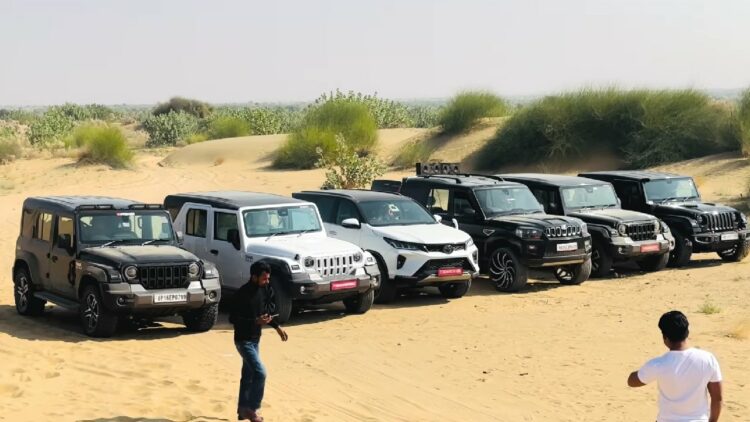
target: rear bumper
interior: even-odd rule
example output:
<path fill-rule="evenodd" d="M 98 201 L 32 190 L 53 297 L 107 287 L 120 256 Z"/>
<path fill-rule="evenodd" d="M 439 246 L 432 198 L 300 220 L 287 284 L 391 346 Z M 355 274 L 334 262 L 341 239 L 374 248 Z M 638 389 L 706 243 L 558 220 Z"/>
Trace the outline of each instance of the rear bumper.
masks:
<path fill-rule="evenodd" d="M 694 252 L 717 252 L 729 249 L 739 244 L 747 241 L 749 237 L 748 235 L 749 231 L 745 229 L 741 230 L 715 233 L 703 233 L 694 235 L 689 239 L 692 243 Z M 727 236 L 732 236 L 736 235 L 737 239 L 726 239 Z"/>
<path fill-rule="evenodd" d="M 139 284 L 119 283 L 102 283 L 102 299 L 106 308 L 119 314 L 170 315 L 193 309 L 198 309 L 210 304 L 219 303 L 221 296 L 221 288 L 218 278 L 191 282 L 188 288 L 176 289 L 158 289 L 148 290 Z M 176 296 L 186 295 L 184 300 L 175 301 L 157 302 L 157 296 L 172 294 Z"/>

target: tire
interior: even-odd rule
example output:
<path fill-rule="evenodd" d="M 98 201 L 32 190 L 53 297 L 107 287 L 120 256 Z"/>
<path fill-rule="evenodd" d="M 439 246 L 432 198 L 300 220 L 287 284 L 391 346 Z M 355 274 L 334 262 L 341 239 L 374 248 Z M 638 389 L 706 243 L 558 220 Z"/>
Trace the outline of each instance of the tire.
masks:
<path fill-rule="evenodd" d="M 488 266 L 490 278 L 496 289 L 501 292 L 516 292 L 522 289 L 526 285 L 528 277 L 528 271 L 527 267 L 523 265 L 512 250 L 504 247 L 501 247 L 492 252 Z"/>
<path fill-rule="evenodd" d="M 184 324 L 189 331 L 196 332 L 202 332 L 209 331 L 215 324 L 217 320 L 219 307 L 218 304 L 212 304 L 202 308 L 186 312 L 182 315 Z"/>
<path fill-rule="evenodd" d="M 667 266 L 670 256 L 668 252 L 660 255 L 650 256 L 644 259 L 637 262 L 638 266 L 644 271 L 649 272 L 654 272 L 663 270 Z"/>
<path fill-rule="evenodd" d="M 558 267 L 555 271 L 555 276 L 562 285 L 578 285 L 589 279 L 592 269 L 592 263 L 591 259 L 587 259 L 584 263 L 562 267 Z"/>
<path fill-rule="evenodd" d="M 43 312 L 46 301 L 35 297 L 33 294 L 34 292 L 34 288 L 27 270 L 24 268 L 18 268 L 14 274 L 14 295 L 16 310 L 20 315 L 29 316 L 40 316 Z"/>
<path fill-rule="evenodd" d="M 463 282 L 443 284 L 437 287 L 444 298 L 452 299 L 459 298 L 463 297 L 469 290 L 471 286 L 471 280 L 466 280 L 468 281 Z"/>
<path fill-rule="evenodd" d="M 385 304 L 393 302 L 398 295 L 398 290 L 394 281 L 389 278 L 388 273 L 387 266 L 383 263 L 381 259 L 377 258 L 378 268 L 380 272 L 379 288 L 374 292 L 374 302 L 380 304 Z"/>
<path fill-rule="evenodd" d="M 591 265 L 591 276 L 598 278 L 607 277 L 611 271 L 613 266 L 613 258 L 602 243 L 598 241 L 594 241 L 592 250 Z"/>
<path fill-rule="evenodd" d="M 690 261 L 692 253 L 692 246 L 685 237 L 685 236 L 677 232 L 672 232 L 675 239 L 675 248 L 670 253 L 670 257 L 668 263 L 669 267 L 685 267 Z"/>
<path fill-rule="evenodd" d="M 355 295 L 351 297 L 344 299 L 343 302 L 345 306 L 348 313 L 359 314 L 363 314 L 367 312 L 371 308 L 374 301 L 375 293 L 374 289 L 369 289 L 367 292 Z"/>
<path fill-rule="evenodd" d="M 118 321 L 118 317 L 105 308 L 98 288 L 94 285 L 87 285 L 84 290 L 81 299 L 81 303 L 79 307 L 79 315 L 83 330 L 86 335 L 93 337 L 111 337 L 116 331 Z"/>
<path fill-rule="evenodd" d="M 290 319 L 293 308 L 293 302 L 282 285 L 282 282 L 277 279 L 276 280 L 272 274 L 271 279 L 271 283 L 274 293 L 273 300 L 276 307 L 274 312 L 279 315 L 275 319 L 276 322 L 281 323 L 285 323 Z"/>
<path fill-rule="evenodd" d="M 738 262 L 743 260 L 750 252 L 750 245 L 748 241 L 744 241 L 737 244 L 732 248 L 727 250 L 718 252 L 718 254 L 723 261 L 728 262 Z"/>

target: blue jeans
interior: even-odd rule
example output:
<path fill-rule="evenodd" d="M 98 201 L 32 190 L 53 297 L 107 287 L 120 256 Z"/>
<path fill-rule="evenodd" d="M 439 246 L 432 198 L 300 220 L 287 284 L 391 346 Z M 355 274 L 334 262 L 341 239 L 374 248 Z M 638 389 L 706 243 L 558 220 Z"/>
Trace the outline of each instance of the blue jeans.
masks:
<path fill-rule="evenodd" d="M 259 350 L 259 342 L 243 341 L 234 343 L 243 360 L 239 393 L 239 407 L 247 409 L 256 410 L 260 408 L 264 393 L 265 382 L 267 374 L 266 369 L 260 359 Z"/>

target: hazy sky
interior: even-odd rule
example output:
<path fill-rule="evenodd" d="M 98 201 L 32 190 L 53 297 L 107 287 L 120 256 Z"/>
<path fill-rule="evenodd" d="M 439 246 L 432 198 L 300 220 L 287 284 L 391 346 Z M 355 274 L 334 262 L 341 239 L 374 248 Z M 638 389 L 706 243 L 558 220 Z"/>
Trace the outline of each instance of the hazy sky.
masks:
<path fill-rule="evenodd" d="M 750 0 L 555 0 L 539 1 L 467 0 L 457 1 L 399 0 L 200 1 L 134 0 L 124 1 L 0 0 L 0 104 L 34 105 L 66 102 L 153 103 L 177 94 L 217 102 L 312 100 L 324 91 L 336 89 L 378 92 L 380 96 L 394 98 L 446 97 L 460 89 L 483 88 L 505 95 L 532 95 L 588 86 L 732 88 L 750 86 Z"/>

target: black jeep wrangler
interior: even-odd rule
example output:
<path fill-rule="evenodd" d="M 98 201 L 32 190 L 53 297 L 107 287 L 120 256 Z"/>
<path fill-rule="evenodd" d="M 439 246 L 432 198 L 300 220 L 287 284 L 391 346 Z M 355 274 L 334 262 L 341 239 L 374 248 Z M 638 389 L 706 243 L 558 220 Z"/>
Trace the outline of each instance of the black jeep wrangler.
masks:
<path fill-rule="evenodd" d="M 677 267 L 687 265 L 693 252 L 717 252 L 724 261 L 739 261 L 748 255 L 750 248 L 748 237 L 748 225 L 746 216 L 730 207 L 702 202 L 700 195 L 692 178 L 685 176 L 647 171 L 613 171 L 584 173 L 579 176 L 605 181 L 612 183 L 622 203 L 623 208 L 652 214 L 667 223 L 675 240 L 675 246 L 670 255 L 669 265 Z"/>
<path fill-rule="evenodd" d="M 504 174 L 496 176 L 527 185 L 547 213 L 576 217 L 586 222 L 593 241 L 592 260 L 592 275 L 598 277 L 607 276 L 615 261 L 635 261 L 644 271 L 658 271 L 666 267 L 670 250 L 675 244 L 666 224 L 651 215 L 629 210 L 623 210 L 611 184 L 598 180 L 579 177 L 544 174 Z"/>
<path fill-rule="evenodd" d="M 64 197 L 35 197 L 26 199 L 23 205 L 21 229 L 16 245 L 16 256 L 12 271 L 16 308 L 21 315 L 41 315 L 47 301 L 78 311 L 84 332 L 93 337 L 109 337 L 115 332 L 118 322 L 125 319 L 145 319 L 159 316 L 180 315 L 190 331 L 205 331 L 211 329 L 217 318 L 220 295 L 218 272 L 213 265 L 178 247 L 178 241 L 174 233 L 169 215 L 160 205 L 142 204 L 127 200 L 105 197 L 68 196 Z"/>
<path fill-rule="evenodd" d="M 456 164 L 438 163 L 434 164 L 417 165 L 417 175 L 402 179 L 399 191 L 423 204 L 434 214 L 440 216 L 445 224 L 451 223 L 471 235 L 479 250 L 480 271 L 489 275 L 497 290 L 504 292 L 518 291 L 527 283 L 528 268 L 553 268 L 556 277 L 562 284 L 579 284 L 588 279 L 591 271 L 591 239 L 585 223 L 577 218 L 547 215 L 529 189 L 524 185 L 492 176 L 460 174 Z M 373 188 L 394 191 L 397 182 L 389 181 L 374 181 Z"/>

